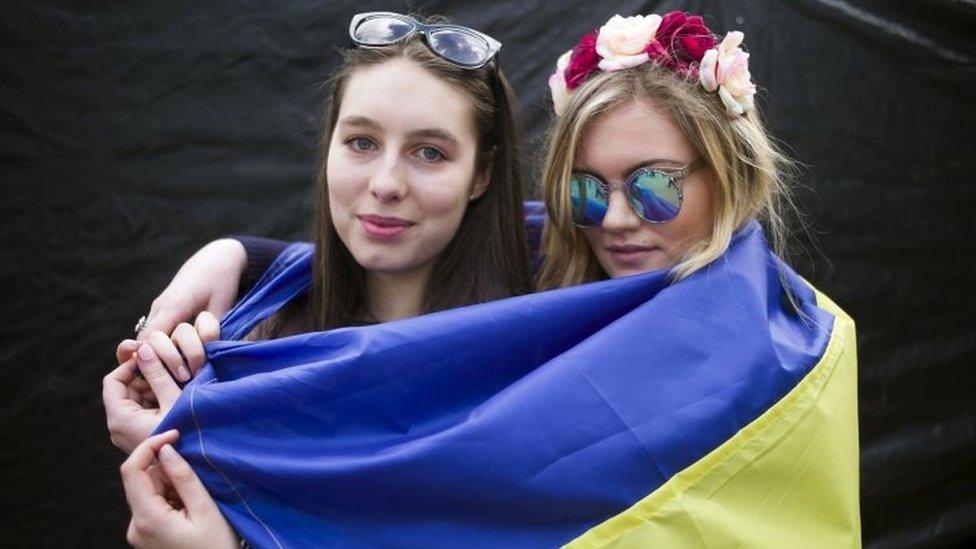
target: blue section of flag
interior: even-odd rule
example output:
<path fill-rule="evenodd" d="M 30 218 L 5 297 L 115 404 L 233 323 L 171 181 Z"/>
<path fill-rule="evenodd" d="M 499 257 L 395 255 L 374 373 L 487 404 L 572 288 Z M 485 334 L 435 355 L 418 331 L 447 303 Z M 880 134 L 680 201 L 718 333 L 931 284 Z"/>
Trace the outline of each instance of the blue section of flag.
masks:
<path fill-rule="evenodd" d="M 770 252 L 755 221 L 738 233 L 726 255 L 684 281 L 672 285 L 661 271 L 519 297 L 370 326 L 338 329 L 261 342 L 218 341 L 207 345 L 210 363 L 188 387 L 158 430 L 177 428 L 183 433 L 177 448 L 192 464 L 237 530 L 257 546 L 392 546 L 405 547 L 554 546 L 623 511 L 732 436 L 786 394 L 814 366 L 826 347 L 834 317 L 816 307 L 814 293 Z M 255 322 L 307 288 L 313 251 L 309 245 L 293 245 L 223 323 L 223 337 L 240 338 Z M 798 312 L 782 297 L 781 272 L 800 307 Z"/>

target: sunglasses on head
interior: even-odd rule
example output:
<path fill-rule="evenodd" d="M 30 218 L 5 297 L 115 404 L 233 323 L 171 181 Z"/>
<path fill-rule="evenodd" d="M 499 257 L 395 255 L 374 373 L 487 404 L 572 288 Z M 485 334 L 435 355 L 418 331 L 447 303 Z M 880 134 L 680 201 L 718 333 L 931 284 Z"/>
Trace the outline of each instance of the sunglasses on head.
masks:
<path fill-rule="evenodd" d="M 655 168 L 647 166 L 638 169 L 631 174 L 621 186 L 633 211 L 646 223 L 655 224 L 665 223 L 674 219 L 680 210 L 683 201 L 682 180 L 704 165 L 704 161 L 699 157 L 683 167 L 675 168 Z M 595 175 L 584 172 L 573 172 L 570 181 L 570 192 L 573 223 L 579 227 L 591 227 L 601 224 L 609 206 L 610 193 L 618 187 L 608 184 Z"/>
<path fill-rule="evenodd" d="M 428 48 L 438 56 L 457 65 L 468 68 L 479 68 L 491 61 L 501 47 L 501 43 L 485 34 L 467 27 L 450 24 L 424 24 L 409 16 L 390 12 L 370 12 L 355 15 L 350 24 L 349 33 L 352 41 L 359 47 L 373 47 L 389 45 L 407 38 L 417 32 L 421 33 Z"/>

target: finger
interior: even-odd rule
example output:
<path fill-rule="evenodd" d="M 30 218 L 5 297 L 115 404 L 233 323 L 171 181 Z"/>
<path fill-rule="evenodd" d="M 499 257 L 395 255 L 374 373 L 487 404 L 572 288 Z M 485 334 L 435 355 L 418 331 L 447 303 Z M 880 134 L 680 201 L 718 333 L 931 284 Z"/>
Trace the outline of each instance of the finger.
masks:
<path fill-rule="evenodd" d="M 178 500 L 178 495 L 168 482 L 158 463 L 154 463 L 147 468 L 146 472 L 150 479 L 153 485 L 154 492 L 160 495 L 175 508 L 183 508 L 182 504 L 177 505 L 173 505 L 175 500 Z"/>
<path fill-rule="evenodd" d="M 130 359 L 105 376 L 103 383 L 102 398 L 106 416 L 106 423 L 112 444 L 127 453 L 131 452 L 137 441 L 132 438 L 132 428 L 138 425 L 138 415 L 144 407 L 138 394 L 133 394 L 127 381 L 131 382 L 137 368 L 135 359 Z"/>
<path fill-rule="evenodd" d="M 151 333 L 147 341 L 152 346 L 154 351 L 167 368 L 172 374 L 174 378 L 181 382 L 187 382 L 190 378 L 190 373 L 182 356 L 170 338 L 165 333 L 158 331 Z"/>
<path fill-rule="evenodd" d="M 151 389 L 147 385 L 145 390 L 136 390 L 131 385 L 126 388 L 130 399 L 137 403 L 143 409 L 156 409 L 160 407 L 157 400 Z"/>
<path fill-rule="evenodd" d="M 138 375 L 130 382 L 128 386 L 134 390 L 141 393 L 144 392 L 151 392 L 149 385 L 145 378 L 140 375 Z M 138 371 L 137 367 L 136 369 L 137 373 Z"/>
<path fill-rule="evenodd" d="M 149 400 L 155 401 L 155 397 L 147 381 L 141 374 L 136 365 L 135 369 L 138 375 L 127 386 L 127 392 L 130 396 L 130 399 L 140 404 L 142 408 L 148 408 L 159 407 L 150 405 Z"/>
<path fill-rule="evenodd" d="M 140 371 L 149 384 L 159 403 L 161 409 L 169 409 L 178 397 L 181 391 L 153 350 L 151 345 L 143 343 L 137 351 L 137 363 Z"/>
<path fill-rule="evenodd" d="M 159 450 L 160 463 L 162 470 L 169 482 L 173 487 L 181 500 L 191 519 L 216 510 L 216 505 L 197 475 L 183 457 L 179 455 L 170 444 L 164 444 Z"/>
<path fill-rule="evenodd" d="M 156 457 L 157 451 L 161 446 L 174 442 L 180 434 L 175 430 L 171 430 L 164 433 L 148 438 L 137 446 L 121 466 L 120 471 L 126 496 L 134 515 L 141 515 L 145 517 L 151 517 L 165 511 L 169 508 L 161 494 L 157 493 L 152 480 L 147 471 Z"/>
<path fill-rule="evenodd" d="M 194 311 L 185 308 L 175 304 L 157 298 L 152 304 L 145 327 L 137 336 L 137 340 L 142 341 L 146 341 L 151 333 L 159 331 L 169 335 L 179 323 L 193 318 Z"/>
<path fill-rule="evenodd" d="M 139 404 L 144 407 L 144 398 L 142 393 L 134 388 L 130 385 L 125 386 L 126 394 L 126 398 L 135 402 Z"/>
<path fill-rule="evenodd" d="M 118 346 L 116 351 L 117 361 L 120 364 L 131 358 L 138 348 L 138 341 L 131 339 L 124 339 Z"/>
<path fill-rule="evenodd" d="M 166 491 L 166 485 L 159 467 L 158 463 L 153 463 L 146 468 L 146 473 L 152 483 L 154 492 L 161 495 Z"/>
<path fill-rule="evenodd" d="M 117 405 L 119 401 L 128 399 L 128 385 L 135 378 L 136 362 L 134 359 L 129 359 L 109 373 L 103 379 L 103 389 L 102 394 L 104 407 L 108 410 Z"/>
<path fill-rule="evenodd" d="M 185 360 L 192 376 L 202 367 L 205 362 L 205 356 L 203 343 L 195 328 L 187 323 L 182 323 L 176 327 L 173 333 L 172 340 Z"/>
<path fill-rule="evenodd" d="M 220 338 L 220 325 L 219 321 L 215 315 L 208 311 L 203 311 L 198 315 L 194 326 L 200 338 L 204 342 L 214 341 Z"/>
<path fill-rule="evenodd" d="M 150 389 L 145 392 L 141 393 L 141 400 L 143 408 L 149 409 L 160 408 L 158 400 Z"/>

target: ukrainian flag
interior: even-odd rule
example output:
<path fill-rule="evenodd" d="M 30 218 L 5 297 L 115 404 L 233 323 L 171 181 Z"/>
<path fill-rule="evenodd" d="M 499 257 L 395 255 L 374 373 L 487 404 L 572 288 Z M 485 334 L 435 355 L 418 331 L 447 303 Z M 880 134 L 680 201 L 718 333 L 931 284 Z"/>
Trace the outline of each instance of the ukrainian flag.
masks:
<path fill-rule="evenodd" d="M 308 287 L 313 250 L 299 243 L 286 250 L 256 287 L 223 319 L 223 340 L 208 345 L 209 364 L 188 387 L 158 430 L 181 429 L 178 450 L 190 461 L 230 522 L 252 544 L 263 547 L 732 547 L 847 547 L 860 545 L 855 333 L 852 319 L 770 253 L 757 222 L 739 231 L 725 255 L 689 278 L 672 285 L 661 271 L 492 302 L 379 325 L 339 329 L 259 342 L 234 341 Z"/>

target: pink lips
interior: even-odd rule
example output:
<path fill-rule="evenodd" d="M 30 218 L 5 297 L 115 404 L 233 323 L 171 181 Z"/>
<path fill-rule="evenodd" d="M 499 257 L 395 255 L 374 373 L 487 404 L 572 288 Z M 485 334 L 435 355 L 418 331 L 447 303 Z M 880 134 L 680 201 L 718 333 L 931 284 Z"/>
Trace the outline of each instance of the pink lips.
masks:
<path fill-rule="evenodd" d="M 365 233 L 373 239 L 386 241 L 395 239 L 405 232 L 416 223 L 394 217 L 390 217 L 375 215 L 362 215 L 358 217 Z"/>
<path fill-rule="evenodd" d="M 615 245 L 607 246 L 606 249 L 615 260 L 623 264 L 634 264 L 642 261 L 652 253 L 660 250 L 659 248 L 651 246 L 645 246 L 626 244 L 628 245 Z"/>

